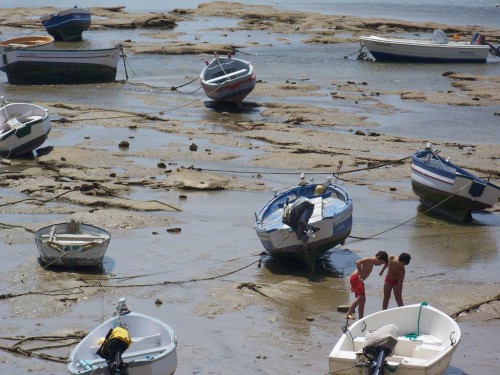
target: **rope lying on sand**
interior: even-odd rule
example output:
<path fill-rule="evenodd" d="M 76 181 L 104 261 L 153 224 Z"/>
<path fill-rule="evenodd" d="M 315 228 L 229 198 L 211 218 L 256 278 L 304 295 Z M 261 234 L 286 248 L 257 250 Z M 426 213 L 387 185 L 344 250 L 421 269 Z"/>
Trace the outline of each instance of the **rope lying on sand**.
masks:
<path fill-rule="evenodd" d="M 139 284 L 135 284 L 119 285 L 115 284 L 111 285 L 105 285 L 100 281 L 88 280 L 81 277 L 75 280 L 84 282 L 86 284 L 73 287 L 50 290 L 38 291 L 30 291 L 13 294 L 15 293 L 0 294 L 0 300 L 14 298 L 29 295 L 48 295 L 52 296 L 63 295 L 74 295 L 83 293 L 82 289 L 89 288 L 110 288 L 114 289 L 119 288 L 132 288 L 147 287 L 165 285 L 177 285 L 195 282 L 207 281 L 222 278 L 240 271 L 260 262 L 261 258 L 237 269 L 218 275 L 208 277 L 187 279 L 187 280 L 168 281 L 168 280 L 160 282 Z M 1 290 L 4 290 L 15 284 L 11 285 Z M 90 285 L 88 281 L 94 281 Z"/>
<path fill-rule="evenodd" d="M 449 317 L 456 318 L 461 314 L 465 312 L 469 312 L 470 310 L 474 310 L 484 304 L 487 304 L 494 301 L 500 301 L 500 294 L 497 294 L 496 296 L 487 300 L 477 303 L 468 306 L 452 314 L 451 313 Z"/>
<path fill-rule="evenodd" d="M 2 350 L 29 357 L 34 357 L 60 363 L 67 363 L 67 357 L 62 357 L 44 353 L 36 352 L 43 349 L 55 349 L 74 345 L 86 336 L 86 333 L 80 331 L 62 336 L 45 336 L 19 337 L 0 337 L 0 340 L 12 340 L 17 341 L 11 346 L 0 345 L 0 350 Z M 23 348 L 22 345 L 28 342 L 35 342 L 40 341 L 46 343 L 54 342 L 57 344 L 51 345 L 44 344 L 43 346 L 27 348 Z"/>

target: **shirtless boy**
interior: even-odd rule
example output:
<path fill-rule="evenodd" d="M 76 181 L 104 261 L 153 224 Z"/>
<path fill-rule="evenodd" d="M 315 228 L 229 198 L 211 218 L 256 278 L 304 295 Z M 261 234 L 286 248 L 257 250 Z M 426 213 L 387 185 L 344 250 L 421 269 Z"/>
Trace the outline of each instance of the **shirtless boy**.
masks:
<path fill-rule="evenodd" d="M 405 266 L 410 263 L 411 257 L 408 253 L 402 252 L 397 259 L 394 255 L 389 257 L 389 261 L 386 267 L 382 268 L 381 275 L 387 266 L 388 271 L 385 278 L 384 285 L 384 289 L 383 310 L 387 310 L 392 290 L 394 291 L 394 295 L 396 302 L 398 306 L 403 306 L 402 291 L 403 287 L 403 283 L 405 276 Z"/>
<path fill-rule="evenodd" d="M 385 251 L 380 251 L 373 257 L 369 257 L 361 259 L 356 262 L 356 270 L 354 270 L 350 277 L 351 290 L 355 295 L 355 300 L 351 305 L 347 313 L 346 319 L 353 319 L 357 318 L 353 314 L 355 311 L 356 307 L 359 307 L 358 311 L 360 320 L 364 315 L 364 308 L 366 300 L 364 284 L 364 280 L 370 275 L 374 267 L 372 266 L 386 264 L 380 274 L 381 276 L 383 271 L 387 267 L 388 255 Z"/>

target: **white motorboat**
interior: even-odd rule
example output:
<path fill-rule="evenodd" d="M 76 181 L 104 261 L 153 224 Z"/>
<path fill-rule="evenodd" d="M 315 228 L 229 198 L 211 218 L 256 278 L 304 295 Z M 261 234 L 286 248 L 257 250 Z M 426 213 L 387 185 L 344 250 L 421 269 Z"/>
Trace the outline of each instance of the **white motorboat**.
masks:
<path fill-rule="evenodd" d="M 433 39 L 417 39 L 389 38 L 377 36 L 361 36 L 359 39 L 361 44 L 365 46 L 374 58 L 381 61 L 422 62 L 467 63 L 485 63 L 492 47 L 488 44 L 476 44 L 483 39 L 479 36 L 469 42 L 463 41 L 449 41 L 446 35 L 440 30 L 435 30 Z"/>
<path fill-rule="evenodd" d="M 424 303 L 411 305 L 380 311 L 365 317 L 356 322 L 348 328 L 335 345 L 329 356 L 329 373 L 343 375 L 371 375 L 383 374 L 384 367 L 389 370 L 384 372 L 396 375 L 442 375 L 450 364 L 453 354 L 460 342 L 461 336 L 461 330 L 457 323 L 448 315 Z"/>

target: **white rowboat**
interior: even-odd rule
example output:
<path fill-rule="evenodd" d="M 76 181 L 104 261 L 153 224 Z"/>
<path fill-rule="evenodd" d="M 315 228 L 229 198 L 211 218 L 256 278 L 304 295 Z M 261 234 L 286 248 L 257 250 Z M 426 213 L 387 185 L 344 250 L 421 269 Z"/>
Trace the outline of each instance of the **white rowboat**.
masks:
<path fill-rule="evenodd" d="M 39 229 L 34 235 L 36 244 L 40 255 L 40 261 L 44 264 L 56 266 L 79 267 L 93 267 L 101 265 L 104 256 L 111 239 L 111 234 L 107 231 L 92 225 L 72 221 L 70 222 L 52 225 Z"/>
<path fill-rule="evenodd" d="M 173 375 L 177 366 L 177 356 L 176 352 L 177 340 L 174 330 L 167 324 L 153 317 L 131 311 L 127 307 L 124 299 L 120 299 L 114 316 L 100 325 L 89 333 L 72 351 L 69 358 L 68 369 L 71 374 L 78 375 L 109 375 L 108 362 L 97 353 L 110 329 L 120 327 L 126 330 L 131 340 L 131 345 L 122 353 L 121 358 L 126 365 L 128 375 Z"/>
<path fill-rule="evenodd" d="M 54 42 L 54 38 L 50 36 L 40 36 L 32 35 L 34 36 L 29 36 L 13 38 L 0 41 L 0 53 L 3 53 L 6 49 L 25 48 L 46 48 L 52 46 Z"/>
<path fill-rule="evenodd" d="M 226 102 L 230 102 L 239 105 L 244 99 L 254 88 L 256 84 L 256 73 L 254 67 L 250 62 L 243 60 L 234 58 L 230 55 L 227 57 L 220 57 L 215 53 L 215 58 L 210 62 L 206 62 L 207 66 L 202 71 L 200 75 L 200 81 L 206 95 L 215 101 Z"/>

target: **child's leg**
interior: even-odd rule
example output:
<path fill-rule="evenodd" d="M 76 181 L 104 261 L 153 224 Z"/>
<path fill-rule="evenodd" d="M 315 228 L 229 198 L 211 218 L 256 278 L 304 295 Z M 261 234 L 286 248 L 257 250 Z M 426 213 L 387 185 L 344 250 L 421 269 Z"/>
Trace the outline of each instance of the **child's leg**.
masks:
<path fill-rule="evenodd" d="M 398 306 L 403 306 L 402 291 L 402 284 L 399 284 L 398 282 L 398 284 L 394 286 L 394 294 L 396 302 Z"/>
<path fill-rule="evenodd" d="M 358 314 L 359 312 L 359 319 L 363 318 L 364 314 L 364 309 L 366 300 L 366 296 L 363 294 L 358 297 L 359 299 Z"/>
<path fill-rule="evenodd" d="M 360 299 L 361 295 L 354 300 L 349 309 L 347 313 L 347 315 L 353 315 L 357 306 L 359 305 L 360 301 Z"/>
<path fill-rule="evenodd" d="M 386 310 L 388 307 L 389 302 L 391 294 L 392 289 L 392 285 L 388 283 L 384 283 L 384 291 L 383 306 L 383 310 Z"/>

